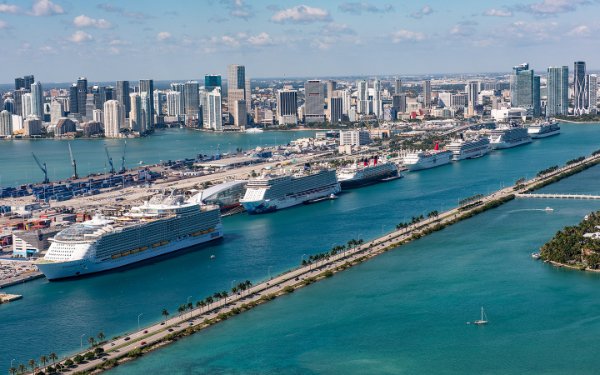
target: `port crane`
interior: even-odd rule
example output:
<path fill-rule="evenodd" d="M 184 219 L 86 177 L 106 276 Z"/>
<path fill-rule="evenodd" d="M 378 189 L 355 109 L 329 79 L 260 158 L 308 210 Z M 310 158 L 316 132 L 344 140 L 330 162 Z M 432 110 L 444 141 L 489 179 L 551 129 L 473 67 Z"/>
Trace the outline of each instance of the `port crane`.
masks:
<path fill-rule="evenodd" d="M 39 168 L 41 169 L 44 175 L 44 178 L 43 183 L 45 184 L 49 183 L 48 175 L 47 171 L 47 167 L 46 163 L 41 163 L 34 153 L 32 153 L 32 155 Z"/>
<path fill-rule="evenodd" d="M 121 158 L 121 168 L 119 172 L 120 173 L 125 173 L 126 170 L 125 165 L 125 159 L 126 151 L 127 141 L 125 141 L 124 146 L 123 154 Z"/>
<path fill-rule="evenodd" d="M 72 178 L 74 179 L 78 179 L 79 177 L 77 171 L 77 169 L 76 160 L 74 159 L 70 143 L 68 143 L 69 153 L 70 154 L 71 164 L 73 168 L 73 174 Z"/>
<path fill-rule="evenodd" d="M 108 151 L 107 145 L 106 147 L 105 145 L 105 150 L 109 165 L 110 165 L 110 174 L 115 174 L 114 163 L 113 165 L 113 160 Z"/>

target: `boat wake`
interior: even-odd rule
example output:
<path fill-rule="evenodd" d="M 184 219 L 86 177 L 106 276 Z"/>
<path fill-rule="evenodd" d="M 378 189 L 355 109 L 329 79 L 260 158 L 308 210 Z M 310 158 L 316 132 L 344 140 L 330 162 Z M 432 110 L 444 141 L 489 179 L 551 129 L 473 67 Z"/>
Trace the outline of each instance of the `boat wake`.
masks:
<path fill-rule="evenodd" d="M 547 208 L 543 209 L 521 209 L 508 211 L 508 213 L 526 212 L 547 212 L 553 211 L 553 209 L 550 210 Z"/>

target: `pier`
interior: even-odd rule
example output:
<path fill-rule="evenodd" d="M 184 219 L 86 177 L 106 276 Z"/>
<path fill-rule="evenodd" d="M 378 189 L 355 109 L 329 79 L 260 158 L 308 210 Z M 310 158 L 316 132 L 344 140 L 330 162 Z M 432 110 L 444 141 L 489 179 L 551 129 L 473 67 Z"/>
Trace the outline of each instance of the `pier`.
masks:
<path fill-rule="evenodd" d="M 568 199 L 589 200 L 600 200 L 600 195 L 594 195 L 572 194 L 539 194 L 528 193 L 524 194 L 516 194 L 516 198 L 526 198 L 549 199 Z"/>

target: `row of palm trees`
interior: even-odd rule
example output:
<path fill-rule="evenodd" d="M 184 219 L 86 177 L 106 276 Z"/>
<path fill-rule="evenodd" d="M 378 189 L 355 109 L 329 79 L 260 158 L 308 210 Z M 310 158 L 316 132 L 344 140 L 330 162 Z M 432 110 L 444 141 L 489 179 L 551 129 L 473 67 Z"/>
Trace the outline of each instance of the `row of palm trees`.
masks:
<path fill-rule="evenodd" d="M 53 352 L 48 355 L 42 355 L 39 360 L 39 364 L 46 370 L 46 365 L 50 363 L 51 360 L 54 365 L 58 357 L 56 353 Z M 8 370 L 11 375 L 24 374 L 27 370 L 27 366 L 21 363 L 16 367 L 12 367 Z M 28 361 L 28 365 L 32 373 L 38 367 L 38 363 L 35 359 L 31 359 Z"/>
<path fill-rule="evenodd" d="M 346 245 L 338 245 L 334 246 L 331 250 L 327 252 L 319 253 L 308 256 L 308 259 L 302 259 L 301 266 L 306 266 L 315 263 L 317 263 L 322 260 L 327 259 L 331 256 L 334 256 L 338 254 L 347 250 L 350 250 L 354 248 L 363 244 L 365 240 L 361 239 L 350 239 Z"/>
<path fill-rule="evenodd" d="M 404 229 L 421 221 L 425 219 L 426 218 L 422 215 L 418 215 L 420 216 L 412 216 L 410 222 L 402 222 L 396 225 L 396 229 Z M 434 216 L 433 215 L 437 216 L 438 215 L 438 211 L 433 211 L 428 214 L 429 219 L 430 218 Z"/>

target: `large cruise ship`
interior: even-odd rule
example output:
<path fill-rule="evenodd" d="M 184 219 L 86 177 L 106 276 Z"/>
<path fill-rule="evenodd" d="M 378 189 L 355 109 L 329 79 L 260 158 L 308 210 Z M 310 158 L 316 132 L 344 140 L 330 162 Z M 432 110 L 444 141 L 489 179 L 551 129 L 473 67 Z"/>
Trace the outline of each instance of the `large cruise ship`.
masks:
<path fill-rule="evenodd" d="M 546 121 L 538 123 L 532 124 L 528 129 L 528 134 L 534 139 L 543 138 L 551 136 L 560 134 L 561 129 L 556 121 Z"/>
<path fill-rule="evenodd" d="M 45 256 L 35 264 L 49 280 L 73 277 L 109 270 L 173 252 L 223 237 L 219 206 L 200 206 L 199 202 L 187 201 L 180 195 L 158 195 L 141 206 L 135 207 L 122 216 L 108 217 L 97 215 L 90 220 L 75 224 L 59 232 L 51 241 L 51 245 Z"/>
<path fill-rule="evenodd" d="M 340 185 L 337 179 L 335 170 L 322 170 L 317 172 L 305 174 L 301 173 L 295 174 L 272 175 L 268 174 L 257 178 L 250 179 L 248 183 L 246 192 L 240 202 L 249 214 L 254 214 L 270 212 L 327 197 L 333 194 L 337 194 L 341 189 Z"/>
<path fill-rule="evenodd" d="M 406 155 L 403 159 L 403 164 L 411 171 L 433 168 L 447 164 L 451 162 L 452 151 L 446 150 L 439 150 L 439 145 L 436 143 L 434 151 L 420 151 Z"/>
<path fill-rule="evenodd" d="M 491 131 L 490 142 L 492 149 L 503 149 L 510 148 L 529 143 L 531 143 L 531 138 L 528 133 L 527 129 L 522 127 L 509 125 L 505 125 L 495 129 Z"/>
<path fill-rule="evenodd" d="M 399 176 L 398 168 L 395 163 L 387 162 L 378 162 L 378 158 L 374 158 L 371 162 L 367 160 L 362 163 L 354 163 L 352 166 L 343 168 L 337 172 L 337 177 L 342 189 L 352 188 L 375 183 L 385 180 L 394 178 Z"/>
<path fill-rule="evenodd" d="M 476 158 L 483 156 L 490 152 L 491 148 L 489 138 L 481 137 L 483 138 L 467 139 L 463 139 L 461 134 L 461 138 L 453 141 L 445 147 L 452 152 L 452 160 L 457 161 Z"/>

